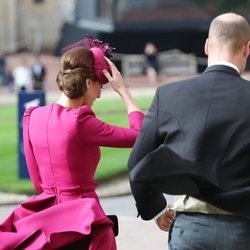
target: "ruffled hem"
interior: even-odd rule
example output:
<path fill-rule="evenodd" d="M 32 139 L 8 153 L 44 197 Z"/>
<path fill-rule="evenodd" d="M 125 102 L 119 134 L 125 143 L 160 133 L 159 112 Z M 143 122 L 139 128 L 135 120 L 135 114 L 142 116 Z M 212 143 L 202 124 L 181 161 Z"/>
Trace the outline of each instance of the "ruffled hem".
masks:
<path fill-rule="evenodd" d="M 98 201 L 94 198 L 85 198 L 74 200 L 52 205 L 55 200 L 55 196 L 47 196 L 46 198 L 32 199 L 19 205 L 0 226 L 0 234 L 1 250 L 18 249 L 33 250 L 56 249 L 78 241 L 79 242 L 90 241 L 88 249 L 95 250 L 115 250 L 116 248 L 115 239 L 112 227 L 113 223 L 107 218 Z M 41 207 L 41 211 L 37 209 Z"/>

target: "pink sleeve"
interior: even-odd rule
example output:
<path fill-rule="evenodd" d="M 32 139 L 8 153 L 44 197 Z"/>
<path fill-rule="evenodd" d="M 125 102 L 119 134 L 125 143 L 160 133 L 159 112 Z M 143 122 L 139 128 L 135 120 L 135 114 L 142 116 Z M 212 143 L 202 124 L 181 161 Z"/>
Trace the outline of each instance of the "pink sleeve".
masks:
<path fill-rule="evenodd" d="M 23 124 L 23 137 L 24 149 L 27 166 L 29 173 L 30 177 L 37 192 L 40 193 L 43 191 L 40 185 L 41 185 L 41 180 L 37 164 L 35 159 L 34 156 L 31 143 L 30 144 L 29 133 L 29 125 L 30 115 L 33 110 L 36 107 L 32 107 L 25 111 L 24 115 Z"/>
<path fill-rule="evenodd" d="M 142 121 L 144 117 L 143 113 L 136 111 L 130 113 L 128 117 L 129 121 L 129 128 L 126 128 L 108 124 L 96 118 L 95 115 L 91 109 L 85 109 L 80 110 L 77 118 L 76 125 L 82 139 L 86 141 L 94 144 L 100 146 L 112 147 L 127 148 L 132 147 L 134 144 L 137 136 L 142 126 Z"/>

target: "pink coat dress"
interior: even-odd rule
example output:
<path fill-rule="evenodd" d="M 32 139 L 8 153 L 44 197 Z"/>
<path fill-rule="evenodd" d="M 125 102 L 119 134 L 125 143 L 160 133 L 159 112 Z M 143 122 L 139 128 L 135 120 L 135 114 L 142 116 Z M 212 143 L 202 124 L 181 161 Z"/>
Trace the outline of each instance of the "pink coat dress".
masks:
<path fill-rule="evenodd" d="M 21 249 L 37 250 L 42 249 L 60 249 L 64 246 L 73 242 L 83 243 L 88 240 L 90 250 L 107 250 L 116 249 L 115 237 L 112 228 L 113 224 L 106 216 L 95 192 L 96 184 L 94 180 L 94 176 L 100 157 L 100 146 L 125 148 L 133 146 L 141 126 L 144 115 L 140 112 L 133 112 L 129 114 L 129 122 L 130 128 L 126 128 L 110 125 L 96 118 L 90 107 L 85 106 L 75 109 L 63 107 L 55 103 L 46 106 L 29 108 L 24 115 L 24 127 L 23 131 L 26 160 L 31 180 L 39 194 L 16 207 L 9 217 L 0 225 L 0 250 Z"/>

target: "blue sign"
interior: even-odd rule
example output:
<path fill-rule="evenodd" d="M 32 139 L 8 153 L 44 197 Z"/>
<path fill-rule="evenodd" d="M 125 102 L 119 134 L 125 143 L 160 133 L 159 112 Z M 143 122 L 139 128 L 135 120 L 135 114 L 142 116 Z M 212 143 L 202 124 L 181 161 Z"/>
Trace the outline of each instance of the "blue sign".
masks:
<path fill-rule="evenodd" d="M 19 178 L 29 178 L 29 175 L 26 163 L 24 151 L 23 140 L 23 116 L 26 109 L 32 106 L 44 106 L 45 104 L 45 95 L 44 91 L 40 90 L 36 90 L 31 92 L 22 91 L 18 93 L 18 145 L 18 159 L 19 173 L 18 171 Z"/>

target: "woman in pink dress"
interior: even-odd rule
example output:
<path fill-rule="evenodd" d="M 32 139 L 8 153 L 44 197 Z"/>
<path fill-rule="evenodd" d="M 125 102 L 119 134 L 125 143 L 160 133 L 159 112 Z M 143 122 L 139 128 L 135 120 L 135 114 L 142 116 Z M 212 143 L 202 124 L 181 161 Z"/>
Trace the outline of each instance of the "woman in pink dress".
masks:
<path fill-rule="evenodd" d="M 12 213 L 0 226 L 0 250 L 21 249 L 37 250 L 42 249 L 75 249 L 112 250 L 116 249 L 115 239 L 112 221 L 105 215 L 95 191 L 96 186 L 94 176 L 100 157 L 100 146 L 125 148 L 133 146 L 141 126 L 144 115 L 136 105 L 124 83 L 122 76 L 113 63 L 107 57 L 110 50 L 109 45 L 88 38 L 66 49 L 61 59 L 61 69 L 57 77 L 57 83 L 62 93 L 58 101 L 43 107 L 31 107 L 24 113 L 24 127 L 23 131 L 26 160 L 30 176 L 38 195 L 19 205 Z M 121 127 L 108 124 L 98 119 L 91 108 L 95 100 L 101 96 L 102 85 L 109 83 L 120 96 L 127 110 L 130 128 Z"/>

